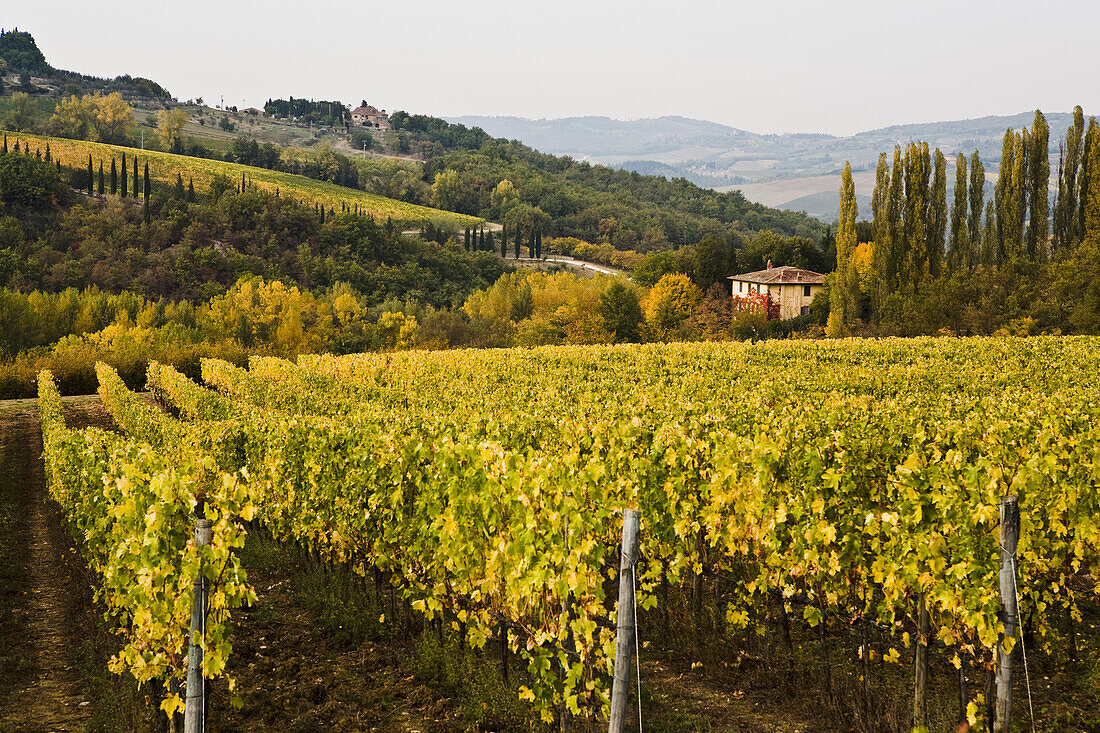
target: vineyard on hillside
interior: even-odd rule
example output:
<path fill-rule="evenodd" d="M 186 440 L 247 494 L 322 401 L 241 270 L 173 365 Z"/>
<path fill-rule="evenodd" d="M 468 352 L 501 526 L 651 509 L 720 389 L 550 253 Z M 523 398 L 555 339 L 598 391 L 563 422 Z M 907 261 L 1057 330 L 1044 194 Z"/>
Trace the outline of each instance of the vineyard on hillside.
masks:
<path fill-rule="evenodd" d="M 217 174 L 239 184 L 243 174 L 250 185 L 272 193 L 278 190 L 280 195 L 293 197 L 308 204 L 315 204 L 339 212 L 346 205 L 381 222 L 391 219 L 397 223 L 412 224 L 431 222 L 457 228 L 483 221 L 478 218 L 409 203 L 293 174 L 229 162 L 126 147 L 102 143 L 0 131 L 8 139 L 9 145 L 28 145 L 31 155 L 37 151 L 44 154 L 48 144 L 51 157 L 69 168 L 84 169 L 90 155 L 96 172 L 101 161 L 108 172 L 113 158 L 121 164 L 123 154 L 131 167 L 136 156 L 141 168 L 148 162 L 150 180 L 155 183 L 173 185 L 181 175 L 185 185 L 191 181 L 199 192 L 206 192 Z"/>
<path fill-rule="evenodd" d="M 499 643 L 525 663 L 522 697 L 546 722 L 567 714 L 580 722 L 607 714 L 618 610 L 615 602 L 623 508 L 642 513 L 637 614 L 655 618 L 684 596 L 692 613 L 735 635 L 778 635 L 792 660 L 791 627 L 855 636 L 865 699 L 870 664 L 911 663 L 923 621 L 927 645 L 974 679 L 993 667 L 999 634 L 1000 500 L 1014 494 L 1019 502 L 1018 597 L 1026 652 L 1067 659 L 1096 657 L 1096 636 L 1079 627 L 1100 601 L 1100 390 L 1100 340 L 1090 338 L 1003 338 L 574 347 L 300 357 L 297 362 L 255 357 L 246 371 L 221 361 L 203 362 L 204 388 L 165 366 L 151 365 L 148 384 L 163 412 L 128 390 L 109 366 L 98 366 L 103 402 L 124 435 L 65 428 L 48 373 L 40 379 L 50 490 L 69 516 L 89 562 L 100 572 L 111 613 L 128 642 L 116 665 L 178 693 L 197 550 L 187 539 L 188 517 L 201 501 L 215 522 L 201 566 L 213 588 L 206 648 L 215 650 L 206 675 L 218 676 L 229 656 L 228 615 L 252 594 L 233 556 L 248 531 L 259 529 L 324 563 L 342 565 L 397 590 L 425 618 L 452 626 L 473 649 Z M 989 688 L 960 676 L 963 701 L 973 725 L 987 719 Z"/>

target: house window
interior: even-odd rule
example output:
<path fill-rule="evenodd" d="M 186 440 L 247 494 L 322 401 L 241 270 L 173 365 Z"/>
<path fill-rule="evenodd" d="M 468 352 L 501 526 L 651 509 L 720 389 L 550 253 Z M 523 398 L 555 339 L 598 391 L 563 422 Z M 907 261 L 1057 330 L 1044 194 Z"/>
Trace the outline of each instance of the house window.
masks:
<path fill-rule="evenodd" d="M 811 286 L 809 285 L 804 285 L 803 294 L 806 298 L 807 297 L 811 295 Z"/>
<path fill-rule="evenodd" d="M 744 283 L 739 281 L 738 286 L 738 292 L 740 293 L 744 291 Z"/>
<path fill-rule="evenodd" d="M 801 309 L 801 313 L 802 315 L 806 315 L 810 313 L 810 307 L 808 306 L 802 306 Z"/>

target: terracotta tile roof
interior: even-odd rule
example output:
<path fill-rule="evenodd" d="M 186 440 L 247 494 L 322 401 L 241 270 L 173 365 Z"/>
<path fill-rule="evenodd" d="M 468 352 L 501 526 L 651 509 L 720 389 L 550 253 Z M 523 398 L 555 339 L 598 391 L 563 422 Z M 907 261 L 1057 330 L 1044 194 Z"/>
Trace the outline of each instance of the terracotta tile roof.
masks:
<path fill-rule="evenodd" d="M 788 266 L 780 266 L 764 270 L 731 276 L 727 278 L 736 281 L 766 284 L 824 284 L 824 275 L 807 270 Z"/>

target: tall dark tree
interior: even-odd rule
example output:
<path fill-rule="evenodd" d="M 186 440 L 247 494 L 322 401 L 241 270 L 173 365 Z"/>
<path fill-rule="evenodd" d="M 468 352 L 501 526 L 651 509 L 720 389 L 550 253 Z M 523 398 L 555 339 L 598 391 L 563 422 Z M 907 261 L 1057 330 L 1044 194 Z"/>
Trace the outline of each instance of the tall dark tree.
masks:
<path fill-rule="evenodd" d="M 133 187 L 132 192 L 133 198 L 137 199 L 139 196 L 139 173 L 138 162 L 135 156 L 134 161 L 133 174 Z"/>
<path fill-rule="evenodd" d="M 143 207 L 144 219 L 147 224 L 151 220 L 150 216 L 149 197 L 151 193 L 149 175 L 149 167 L 147 161 L 144 166 L 143 187 Z"/>
<path fill-rule="evenodd" d="M 92 196 L 94 192 L 94 180 L 92 156 L 89 153 L 87 165 L 87 193 Z"/>
<path fill-rule="evenodd" d="M 195 193 L 193 183 L 193 177 L 189 177 L 188 189 L 187 194 L 187 198 L 188 202 L 195 202 Z M 276 196 L 278 192 L 278 189 L 276 189 Z"/>
<path fill-rule="evenodd" d="M 177 171 L 177 180 L 175 186 L 175 194 L 178 199 L 184 199 L 186 195 L 186 192 L 183 184 L 181 172 Z"/>
<path fill-rule="evenodd" d="M 515 228 L 514 241 L 514 257 L 518 260 L 521 254 L 522 239 L 520 226 L 517 224 Z"/>
<path fill-rule="evenodd" d="M 47 141 L 45 149 L 44 160 L 46 162 L 50 162 L 52 161 L 50 144 Z"/>
<path fill-rule="evenodd" d="M 501 257 L 505 259 L 507 255 L 508 237 L 508 233 L 506 225 L 503 225 L 501 235 Z"/>
<path fill-rule="evenodd" d="M 116 161 L 112 156 L 110 171 L 110 195 L 116 195 L 117 193 L 118 175 Z"/>
<path fill-rule="evenodd" d="M 954 201 L 951 211 L 949 249 L 947 260 L 949 270 L 966 269 L 970 267 L 970 254 L 969 233 L 967 225 L 967 212 L 968 204 L 967 185 L 968 181 L 967 168 L 967 157 L 959 153 L 956 158 L 956 178 L 954 192 Z"/>
<path fill-rule="evenodd" d="M 98 183 L 97 192 L 99 196 L 103 196 L 105 192 L 105 184 L 104 169 L 102 159 L 99 163 L 98 174 Z"/>
<path fill-rule="evenodd" d="M 120 197 L 125 198 L 128 193 L 128 182 L 127 178 L 128 174 L 128 168 L 125 153 L 122 153 L 121 172 Z"/>
<path fill-rule="evenodd" d="M 466 251 L 470 251 L 470 237 L 471 239 L 470 227 L 466 226 L 464 230 L 464 248 Z"/>
<path fill-rule="evenodd" d="M 905 157 L 905 189 L 904 238 L 905 248 L 900 262 L 902 285 L 913 293 L 926 276 L 928 269 L 927 256 L 928 248 L 926 231 L 929 219 L 929 181 L 931 173 L 931 164 L 927 143 L 912 143 L 907 146 Z"/>
<path fill-rule="evenodd" d="M 542 255 L 542 232 L 539 228 L 536 233 L 535 248 L 535 255 L 536 259 L 541 259 Z"/>
<path fill-rule="evenodd" d="M 999 263 L 1004 260 L 1006 254 L 1011 248 L 1006 242 L 1012 235 L 1014 228 L 1013 224 L 1014 212 L 1016 208 L 1011 190 L 1012 186 L 1012 172 L 1014 164 L 1015 142 L 1016 136 L 1011 128 L 1006 131 L 1002 141 L 1002 151 L 994 197 L 996 216 L 996 223 L 998 244 L 995 261 Z"/>
<path fill-rule="evenodd" d="M 496 249 L 495 248 L 496 246 L 494 240 L 493 233 L 490 229 L 490 231 L 485 232 L 485 242 L 484 247 L 485 251 L 491 252 L 495 253 Z"/>
<path fill-rule="evenodd" d="M 1085 147 L 1083 153 L 1082 168 L 1084 172 L 1087 163 L 1088 175 L 1082 177 L 1080 192 L 1081 210 L 1084 215 L 1081 231 L 1082 241 L 1093 241 L 1100 237 L 1100 174 L 1100 128 L 1095 118 L 1090 118 L 1085 138 Z"/>
<path fill-rule="evenodd" d="M 735 267 L 734 256 L 730 243 L 723 238 L 714 234 L 709 234 L 702 237 L 695 248 L 695 270 L 693 280 L 704 291 L 715 283 L 725 283 L 728 276 L 733 274 Z"/>
<path fill-rule="evenodd" d="M 1045 261 L 1048 253 L 1049 219 L 1049 202 L 1048 193 L 1050 180 L 1049 149 L 1049 126 L 1041 111 L 1036 110 L 1030 138 L 1027 167 L 1029 215 L 1027 233 L 1027 251 L 1031 260 L 1037 262 Z"/>
<path fill-rule="evenodd" d="M 968 223 L 969 235 L 972 251 L 977 255 L 981 247 L 982 241 L 982 216 L 984 208 L 985 172 L 977 149 L 971 156 L 969 189 L 968 193 L 970 209 Z M 971 266 L 978 264 L 981 255 L 972 256 Z"/>
<path fill-rule="evenodd" d="M 480 251 L 484 251 L 486 248 L 486 231 L 483 223 L 480 228 L 479 241 L 477 249 Z"/>
<path fill-rule="evenodd" d="M 7 137 L 6 132 L 3 136 L 3 141 L 2 154 L 7 154 L 8 152 L 8 148 Z"/>
<path fill-rule="evenodd" d="M 600 296 L 596 309 L 598 315 L 603 319 L 605 328 L 614 335 L 616 342 L 626 342 L 637 341 L 639 336 L 639 325 L 644 320 L 637 295 L 632 288 L 616 280 Z"/>

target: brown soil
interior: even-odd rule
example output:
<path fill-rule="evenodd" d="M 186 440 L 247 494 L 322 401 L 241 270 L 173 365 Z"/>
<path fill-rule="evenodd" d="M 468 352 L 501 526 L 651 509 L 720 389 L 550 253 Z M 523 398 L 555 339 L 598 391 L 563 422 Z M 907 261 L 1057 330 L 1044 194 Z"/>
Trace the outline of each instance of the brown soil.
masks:
<path fill-rule="evenodd" d="M 2 470 L 4 500 L 12 515 L 5 528 L 15 582 L 1 592 L 7 611 L 6 623 L 0 624 L 0 643 L 17 663 L 6 666 L 0 698 L 0 728 L 7 730 L 46 731 L 84 731 L 90 718 L 89 703 L 82 690 L 74 659 L 75 643 L 86 631 L 73 623 L 84 615 L 80 598 L 68 591 L 85 582 L 83 566 L 67 538 L 54 505 L 48 504 L 43 472 L 39 418 L 33 400 L 7 402 L 0 414 L 0 466 Z M 70 416 L 77 425 L 87 420 L 86 400 L 70 401 Z"/>

